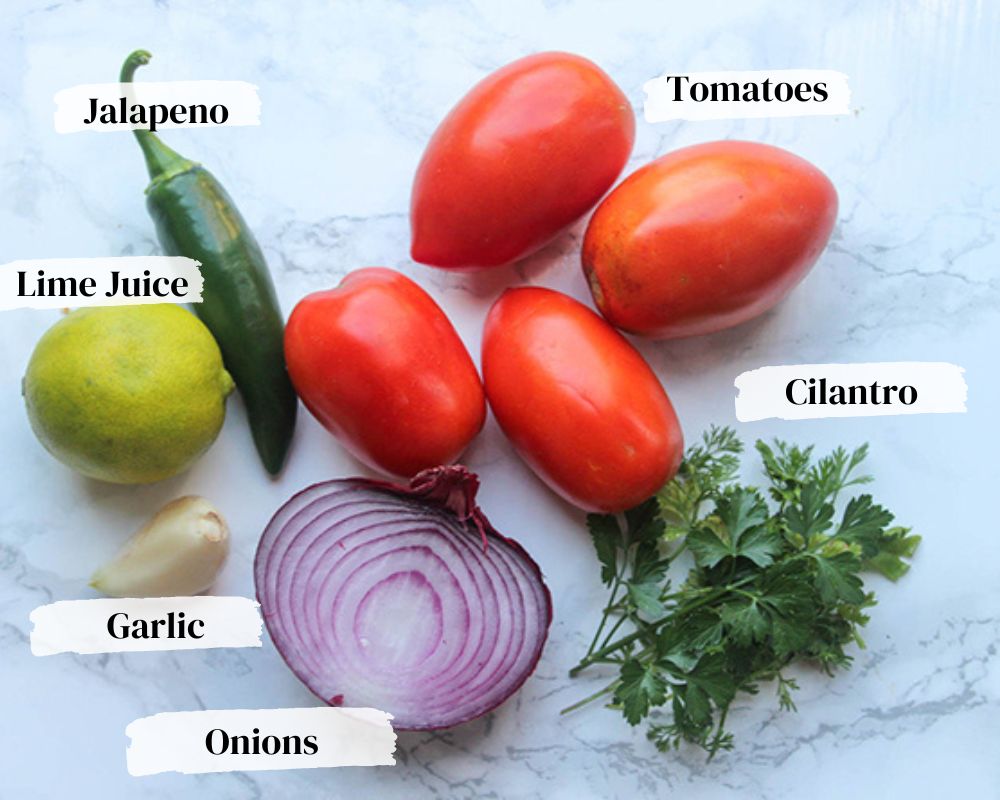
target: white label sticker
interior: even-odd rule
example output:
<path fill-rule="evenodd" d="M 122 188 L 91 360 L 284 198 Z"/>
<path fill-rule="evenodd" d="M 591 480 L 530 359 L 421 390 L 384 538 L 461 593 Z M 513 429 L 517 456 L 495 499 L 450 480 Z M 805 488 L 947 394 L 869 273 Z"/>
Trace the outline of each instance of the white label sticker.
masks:
<path fill-rule="evenodd" d="M 829 116 L 850 114 L 850 93 L 847 74 L 832 70 L 788 70 L 667 73 L 645 83 L 644 113 L 646 121 L 652 123 L 676 120 L 699 120 L 807 116 Z"/>
<path fill-rule="evenodd" d="M 57 133 L 126 131 L 136 129 L 158 130 L 190 127 L 259 126 L 261 103 L 256 85 L 242 81 L 204 81 L 187 81 L 81 84 L 61 90 L 55 94 L 54 126 Z"/>
<path fill-rule="evenodd" d="M 198 303 L 202 301 L 203 281 L 199 262 L 186 257 L 150 256 L 19 260 L 0 266 L 0 310 L 131 305 L 163 303 Z"/>
<path fill-rule="evenodd" d="M 166 712 L 138 719 L 128 725 L 125 732 L 132 740 L 126 751 L 128 772 L 135 777 L 173 771 L 185 774 L 217 772 L 353 766 L 393 766 L 396 737 L 390 723 L 391 715 L 373 708 L 306 708 L 247 710 L 209 710 L 189 712 Z"/>
<path fill-rule="evenodd" d="M 82 654 L 234 647 L 261 647 L 262 619 L 257 602 L 245 597 L 196 596 L 190 597 L 108 599 L 61 601 L 34 608 L 29 617 L 33 625 L 30 640 L 32 655 L 45 656 L 68 652 Z"/>
<path fill-rule="evenodd" d="M 943 362 L 888 362 L 849 364 L 814 364 L 765 367 L 740 374 L 734 382 L 738 392 L 735 403 L 737 420 L 744 422 L 773 418 L 789 420 L 835 417 L 851 417 L 941 413 L 960 413 L 966 411 L 967 388 L 961 367 Z"/>

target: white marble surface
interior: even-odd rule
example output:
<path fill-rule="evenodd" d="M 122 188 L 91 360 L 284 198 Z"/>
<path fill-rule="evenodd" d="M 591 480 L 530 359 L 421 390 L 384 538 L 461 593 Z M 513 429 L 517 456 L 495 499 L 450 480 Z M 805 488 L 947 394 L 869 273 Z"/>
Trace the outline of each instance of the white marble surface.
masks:
<path fill-rule="evenodd" d="M 127 134 L 54 134 L 51 96 L 71 83 L 113 80 L 127 51 L 144 46 L 156 55 L 146 79 L 243 79 L 261 86 L 262 127 L 169 133 L 168 142 L 212 168 L 238 200 L 270 259 L 286 311 L 307 291 L 329 287 L 353 267 L 376 264 L 400 268 L 433 292 L 476 353 L 484 311 L 505 285 L 539 283 L 587 298 L 576 255 L 581 226 L 524 265 L 472 279 L 445 275 L 407 261 L 410 175 L 439 117 L 476 79 L 513 58 L 546 48 L 586 54 L 607 69 L 641 111 L 642 83 L 665 70 L 816 67 L 848 72 L 857 111 L 852 117 L 639 125 L 631 168 L 680 145 L 722 137 L 745 137 L 788 147 L 824 168 L 840 191 L 841 209 L 833 242 L 812 275 L 774 313 L 734 331 L 689 341 L 639 345 L 666 384 L 691 439 L 711 422 L 733 423 L 734 375 L 764 364 L 874 360 L 947 360 L 966 367 L 971 399 L 966 415 L 739 425 L 745 438 L 775 435 L 826 446 L 871 442 L 876 496 L 925 537 L 915 568 L 898 587 L 875 581 L 881 600 L 854 669 L 831 682 L 803 669 L 798 714 L 778 713 L 770 690 L 741 702 L 731 718 L 737 749 L 709 764 L 695 750 L 662 756 L 616 714 L 596 706 L 562 719 L 557 710 L 593 690 L 600 677 L 570 681 L 565 672 L 583 650 L 603 596 L 581 514 L 556 499 L 518 462 L 491 422 L 466 459 L 483 477 L 482 505 L 500 529 L 520 539 L 541 562 L 555 597 L 555 622 L 543 660 L 520 694 L 487 718 L 446 733 L 401 736 L 397 767 L 130 779 L 124 767 L 125 725 L 136 717 L 166 710 L 292 706 L 314 702 L 271 648 L 33 659 L 27 646 L 28 612 L 45 601 L 92 596 L 85 579 L 153 508 L 187 490 L 211 496 L 231 520 L 236 541 L 216 591 L 250 595 L 254 543 L 271 512 L 292 492 L 313 480 L 363 471 L 304 413 L 290 465 L 280 482 L 267 483 L 252 452 L 242 410 L 234 399 L 221 439 L 191 473 L 159 485 L 130 490 L 82 480 L 51 459 L 32 438 L 19 397 L 19 380 L 35 340 L 56 318 L 54 311 L 0 314 L 0 697 L 0 797 L 169 798 L 655 797 L 675 793 L 686 798 L 1000 797 L 1000 537 L 995 514 L 998 376 L 1000 163 L 996 149 L 999 6 L 987 1 L 603 3 L 586 0 L 403 3 L 395 2 L 28 2 L 8 0 L 0 12 L 0 259 L 147 254 L 158 251 L 142 199 L 145 178 L 139 153 Z"/>

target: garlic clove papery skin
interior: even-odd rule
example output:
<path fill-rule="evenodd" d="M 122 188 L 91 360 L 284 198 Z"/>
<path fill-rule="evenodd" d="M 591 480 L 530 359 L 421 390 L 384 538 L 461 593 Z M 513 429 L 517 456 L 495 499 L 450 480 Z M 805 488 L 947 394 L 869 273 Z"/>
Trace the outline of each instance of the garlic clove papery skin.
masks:
<path fill-rule="evenodd" d="M 111 597 L 159 597 L 195 595 L 208 589 L 213 583 L 229 552 L 229 531 L 224 519 L 211 503 L 203 497 L 185 495 L 165 505 L 132 537 L 115 558 L 94 572 L 90 586 Z"/>

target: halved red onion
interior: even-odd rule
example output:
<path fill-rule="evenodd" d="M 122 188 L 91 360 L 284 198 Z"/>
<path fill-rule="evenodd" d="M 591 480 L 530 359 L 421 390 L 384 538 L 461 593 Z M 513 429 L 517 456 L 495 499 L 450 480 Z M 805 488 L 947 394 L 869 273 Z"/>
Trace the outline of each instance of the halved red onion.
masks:
<path fill-rule="evenodd" d="M 256 592 L 270 636 L 289 667 L 316 695 L 331 705 L 368 706 L 392 713 L 396 730 L 427 730 L 447 727 L 476 718 L 499 705 L 518 689 L 537 665 L 551 620 L 551 599 L 538 566 L 518 543 L 497 533 L 475 503 L 478 477 L 459 465 L 421 471 L 408 487 L 358 478 L 317 483 L 294 496 L 275 514 L 260 540 L 255 561 Z"/>

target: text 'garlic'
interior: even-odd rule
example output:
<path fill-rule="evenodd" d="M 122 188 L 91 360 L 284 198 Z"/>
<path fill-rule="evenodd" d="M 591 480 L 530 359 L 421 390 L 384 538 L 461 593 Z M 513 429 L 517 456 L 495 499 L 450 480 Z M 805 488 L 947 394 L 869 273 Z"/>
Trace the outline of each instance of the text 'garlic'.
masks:
<path fill-rule="evenodd" d="M 115 597 L 156 597 L 193 595 L 204 591 L 212 585 L 229 551 L 228 527 L 219 513 L 207 499 L 196 496 L 184 496 L 168 503 L 136 533 L 115 558 L 94 573 L 90 585 L 104 594 Z"/>

